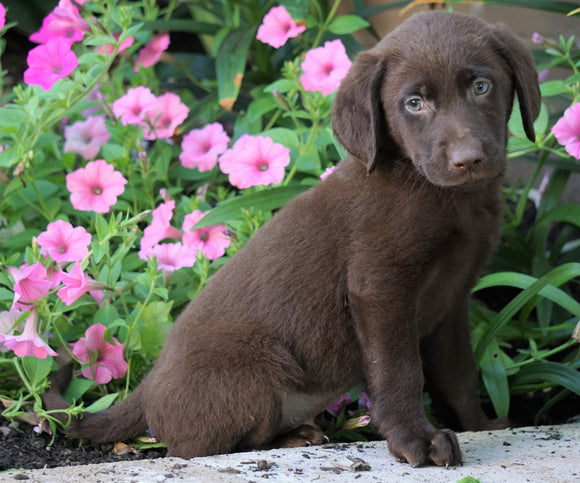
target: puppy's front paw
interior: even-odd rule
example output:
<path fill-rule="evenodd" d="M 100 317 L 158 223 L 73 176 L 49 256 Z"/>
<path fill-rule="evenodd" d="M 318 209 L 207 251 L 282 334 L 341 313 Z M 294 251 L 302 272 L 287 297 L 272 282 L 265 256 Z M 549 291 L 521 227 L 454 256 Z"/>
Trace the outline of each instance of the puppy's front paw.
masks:
<path fill-rule="evenodd" d="M 411 466 L 416 467 L 432 464 L 440 466 L 454 466 L 462 464 L 462 458 L 457 437 L 451 430 L 443 429 L 444 430 L 433 431 L 422 436 L 409 434 L 405 435 L 395 435 L 388 438 L 388 444 L 391 452 L 398 460 L 408 462 Z"/>

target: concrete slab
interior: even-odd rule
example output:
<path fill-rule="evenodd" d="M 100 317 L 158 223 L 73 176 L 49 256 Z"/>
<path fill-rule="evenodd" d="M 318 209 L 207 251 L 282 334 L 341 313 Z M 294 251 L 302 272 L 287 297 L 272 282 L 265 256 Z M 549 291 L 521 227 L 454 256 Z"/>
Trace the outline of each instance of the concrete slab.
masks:
<path fill-rule="evenodd" d="M 566 425 L 521 428 L 488 432 L 467 432 L 458 434 L 464 457 L 464 466 L 447 468 L 428 467 L 412 469 L 409 465 L 398 463 L 388 452 L 386 442 L 335 444 L 312 447 L 228 454 L 187 460 L 172 458 L 48 469 L 10 472 L 0 474 L 0 481 L 26 481 L 31 483 L 112 482 L 118 483 L 185 482 L 258 482 L 266 479 L 272 482 L 430 482 L 457 482 L 466 478 L 465 483 L 484 482 L 529 482 L 556 483 L 580 481 L 580 422 Z"/>

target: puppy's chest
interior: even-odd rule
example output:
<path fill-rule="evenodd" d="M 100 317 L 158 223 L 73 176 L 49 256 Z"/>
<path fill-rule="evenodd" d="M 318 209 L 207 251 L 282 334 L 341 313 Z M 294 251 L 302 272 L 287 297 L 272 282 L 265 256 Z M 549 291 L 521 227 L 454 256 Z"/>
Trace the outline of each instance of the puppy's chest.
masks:
<path fill-rule="evenodd" d="M 447 236 L 443 237 L 434 255 L 426 267 L 420 286 L 420 291 L 418 303 L 418 318 L 423 321 L 430 320 L 435 323 L 439 317 L 453 309 L 467 297 L 496 244 L 499 223 L 498 216 L 487 213 L 478 217 L 471 219 L 469 223 L 463 223 L 461 219 L 455 218 L 457 222 L 449 226 Z M 428 331 L 428 327 L 423 328 Z"/>

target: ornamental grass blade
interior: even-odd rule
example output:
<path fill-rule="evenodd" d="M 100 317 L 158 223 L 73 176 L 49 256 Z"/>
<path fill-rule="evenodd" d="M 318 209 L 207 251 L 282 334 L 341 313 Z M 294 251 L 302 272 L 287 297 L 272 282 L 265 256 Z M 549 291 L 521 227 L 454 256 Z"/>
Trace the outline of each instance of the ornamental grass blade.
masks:
<path fill-rule="evenodd" d="M 239 28 L 230 31 L 226 36 L 220 46 L 216 58 L 216 75 L 218 87 L 218 92 L 219 104 L 226 110 L 231 111 L 234 104 L 238 96 L 245 72 L 248 53 L 251 43 L 255 36 L 255 29 Z"/>
<path fill-rule="evenodd" d="M 508 286 L 525 290 L 538 280 L 536 277 L 516 272 L 499 272 L 482 277 L 477 285 L 473 290 L 475 292 L 487 288 L 499 286 Z M 572 297 L 562 290 L 552 285 L 547 285 L 538 291 L 539 295 L 561 306 L 575 316 L 580 317 L 580 303 Z"/>
<path fill-rule="evenodd" d="M 476 346 L 474 353 L 475 362 L 479 365 L 488 347 L 494 339 L 498 332 L 522 307 L 539 294 L 541 290 L 550 285 L 558 286 L 576 277 L 580 276 L 580 263 L 568 263 L 555 268 L 547 274 L 534 282 L 517 296 L 505 307 L 504 307 L 490 323 L 489 329 L 486 332 Z"/>
<path fill-rule="evenodd" d="M 560 363 L 547 361 L 537 361 L 522 367 L 513 377 L 512 382 L 512 386 L 522 386 L 532 384 L 548 382 L 558 386 L 562 386 L 580 396 L 580 373 L 578 369 Z"/>
<path fill-rule="evenodd" d="M 499 344 L 494 339 L 487 348 L 479 365 L 481 371 L 482 379 L 492 403 L 497 416 L 504 417 L 508 416 L 510 401 L 510 394 L 505 364 L 500 352 Z"/>

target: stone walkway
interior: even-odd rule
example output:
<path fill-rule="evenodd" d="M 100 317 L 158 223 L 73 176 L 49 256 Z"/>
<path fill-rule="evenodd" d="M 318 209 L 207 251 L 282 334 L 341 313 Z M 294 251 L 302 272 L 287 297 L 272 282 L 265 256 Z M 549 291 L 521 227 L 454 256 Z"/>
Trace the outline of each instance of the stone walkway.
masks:
<path fill-rule="evenodd" d="M 185 460 L 173 458 L 47 469 L 0 473 L 0 481 L 26 481 L 30 483 L 112 482 L 116 483 L 187 482 L 303 482 L 459 482 L 465 483 L 486 482 L 542 482 L 580 482 L 580 422 L 570 424 L 537 428 L 531 427 L 480 433 L 466 432 L 458 435 L 463 453 L 464 466 L 449 468 L 428 467 L 413 469 L 408 465 L 399 463 L 389 454 L 385 442 L 343 444 L 291 449 L 248 452 Z"/>

